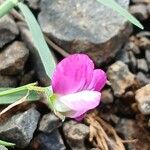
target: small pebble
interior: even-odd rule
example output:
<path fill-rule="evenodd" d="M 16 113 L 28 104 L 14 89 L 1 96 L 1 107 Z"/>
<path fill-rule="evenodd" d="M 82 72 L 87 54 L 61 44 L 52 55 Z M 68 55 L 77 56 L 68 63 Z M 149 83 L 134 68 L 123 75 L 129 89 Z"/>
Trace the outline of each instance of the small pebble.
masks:
<path fill-rule="evenodd" d="M 129 67 L 132 72 L 135 73 L 137 69 L 137 62 L 136 58 L 133 53 L 134 52 L 130 51 L 128 52 L 129 58 Z"/>
<path fill-rule="evenodd" d="M 114 95 L 118 97 L 122 96 L 125 92 L 125 90 L 133 85 L 134 85 L 135 81 L 135 77 L 134 74 L 132 74 L 129 70 L 127 65 L 120 61 L 118 61 L 116 62 L 110 66 L 108 68 L 107 72 L 108 78 L 111 84 L 111 86 L 114 92 Z"/>
<path fill-rule="evenodd" d="M 137 59 L 137 69 L 140 71 L 142 71 L 146 73 L 149 71 L 147 63 L 145 59 Z"/>
<path fill-rule="evenodd" d="M 106 89 L 108 90 L 103 90 L 101 94 L 103 94 L 101 96 L 101 100 L 104 104 L 108 104 L 113 102 L 114 98 L 112 93 L 110 89 Z"/>
<path fill-rule="evenodd" d="M 17 26 L 14 20 L 8 15 L 6 15 L 1 18 L 0 19 L 0 48 L 1 48 L 7 44 L 14 40 L 19 33 Z"/>
<path fill-rule="evenodd" d="M 132 51 L 135 55 L 139 56 L 137 55 L 140 55 L 140 50 L 138 46 L 134 43 L 132 42 L 128 42 L 130 43 L 127 43 L 126 47 L 127 51 Z"/>
<path fill-rule="evenodd" d="M 147 78 L 145 74 L 142 72 L 138 72 L 136 76 L 136 78 L 142 87 L 143 86 L 147 84 L 150 83 L 150 78 Z"/>
<path fill-rule="evenodd" d="M 141 113 L 145 115 L 150 115 L 150 84 L 147 84 L 147 85 L 141 88 L 136 91 L 135 98 L 138 104 L 138 107 Z"/>
<path fill-rule="evenodd" d="M 147 6 L 144 4 L 135 4 L 137 5 L 132 5 L 130 6 L 130 10 L 131 14 L 132 14 L 140 20 L 143 20 L 141 21 L 148 19 L 148 15 Z"/>
<path fill-rule="evenodd" d="M 147 61 L 149 68 L 150 71 L 150 49 L 147 49 L 145 52 L 146 61 Z"/>
<path fill-rule="evenodd" d="M 0 73 L 4 75 L 16 75 L 23 71 L 24 67 L 29 55 L 29 50 L 25 47 L 24 43 L 17 41 L 14 42 L 10 45 L 5 48 L 0 54 Z"/>
<path fill-rule="evenodd" d="M 48 113 L 50 114 L 47 114 L 43 116 L 41 121 L 40 122 L 39 127 L 39 131 L 46 132 L 44 133 L 48 133 L 53 132 L 51 131 L 61 126 L 62 125 L 62 121 L 52 113 Z"/>
<path fill-rule="evenodd" d="M 63 129 L 67 142 L 71 148 L 73 150 L 87 150 L 85 143 L 85 139 L 86 139 L 89 133 L 89 127 L 84 124 L 75 122 L 76 121 L 70 121 L 65 123 L 64 124 Z"/>
<path fill-rule="evenodd" d="M 63 140 L 58 130 L 56 129 L 54 130 L 50 133 L 49 134 L 41 133 L 36 136 L 32 141 L 32 142 L 30 146 L 31 150 L 66 150 L 66 148 L 64 144 Z"/>

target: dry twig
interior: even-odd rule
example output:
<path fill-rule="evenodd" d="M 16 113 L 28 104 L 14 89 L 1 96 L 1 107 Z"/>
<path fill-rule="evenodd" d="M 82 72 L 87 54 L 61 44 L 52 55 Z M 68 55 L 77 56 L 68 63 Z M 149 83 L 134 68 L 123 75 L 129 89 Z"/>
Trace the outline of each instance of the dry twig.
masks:
<path fill-rule="evenodd" d="M 11 109 L 18 105 L 19 105 L 26 101 L 26 99 L 28 95 L 28 94 L 27 92 L 26 96 L 25 96 L 19 100 L 11 104 L 3 110 L 0 112 L 0 116 L 1 116 L 7 112 Z"/>
<path fill-rule="evenodd" d="M 46 41 L 49 45 L 50 46 L 56 51 L 61 54 L 61 55 L 65 57 L 69 56 L 69 53 L 68 53 L 63 49 L 53 42 L 45 35 L 44 36 Z"/>
<path fill-rule="evenodd" d="M 122 143 L 124 143 L 122 139 L 118 136 L 114 128 L 103 120 L 97 116 L 96 117 L 95 113 L 93 113 L 88 115 L 87 114 L 86 121 L 89 123 L 90 127 L 90 135 L 89 140 L 97 147 L 101 149 L 99 150 L 125 150 L 124 144 Z"/>

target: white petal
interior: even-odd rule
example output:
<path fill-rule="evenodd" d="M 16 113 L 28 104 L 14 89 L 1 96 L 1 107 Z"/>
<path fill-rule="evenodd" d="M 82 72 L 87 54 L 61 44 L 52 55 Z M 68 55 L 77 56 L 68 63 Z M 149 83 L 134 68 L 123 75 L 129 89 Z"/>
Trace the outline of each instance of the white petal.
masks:
<path fill-rule="evenodd" d="M 98 105 L 100 101 L 101 93 L 96 91 L 83 91 L 79 92 L 71 94 L 66 95 L 61 97 L 57 100 L 55 101 L 54 106 L 57 111 L 62 112 L 66 112 L 66 114 L 65 115 L 72 118 L 75 118 L 80 116 L 89 110 L 94 108 Z"/>

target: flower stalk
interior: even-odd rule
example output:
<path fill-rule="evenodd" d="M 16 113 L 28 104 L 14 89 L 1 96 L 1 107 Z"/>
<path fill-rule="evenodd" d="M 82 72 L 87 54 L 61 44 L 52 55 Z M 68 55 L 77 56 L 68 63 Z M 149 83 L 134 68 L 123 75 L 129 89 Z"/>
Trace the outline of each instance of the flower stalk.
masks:
<path fill-rule="evenodd" d="M 2 96 L 15 93 L 26 90 L 32 91 L 31 90 L 38 92 L 45 92 L 45 90 L 46 92 L 45 87 L 39 87 L 35 85 L 38 83 L 30 83 L 32 84 L 28 84 L 17 88 L 9 89 L 5 91 L 0 92 L 0 96 Z"/>

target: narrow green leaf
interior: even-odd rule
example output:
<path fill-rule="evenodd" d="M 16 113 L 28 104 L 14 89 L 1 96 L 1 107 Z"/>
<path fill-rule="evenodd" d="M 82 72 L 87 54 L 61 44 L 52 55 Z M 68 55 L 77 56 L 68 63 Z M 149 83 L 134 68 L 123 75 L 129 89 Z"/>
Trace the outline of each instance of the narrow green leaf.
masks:
<path fill-rule="evenodd" d="M 5 104 L 11 104 L 19 100 L 25 96 L 26 96 L 26 95 L 28 91 L 28 89 L 26 89 L 19 91 L 14 92 L 10 93 L 12 92 L 2 95 L 1 93 L 3 93 L 2 91 L 6 92 L 6 91 L 10 90 L 14 90 L 15 88 L 14 89 L 8 88 L 10 89 L 6 88 L 0 88 L 0 92 L 1 90 L 0 95 L 0 105 Z M 40 99 L 40 97 L 37 92 L 36 92 L 32 90 L 33 91 L 29 91 L 29 93 L 27 97 L 27 100 L 30 101 L 36 101 Z"/>
<path fill-rule="evenodd" d="M 50 51 L 50 50 L 47 45 L 47 43 L 46 43 L 40 27 L 35 18 L 30 10 L 26 5 L 22 3 L 18 3 L 18 6 L 23 14 L 29 27 L 30 31 L 32 34 L 34 43 L 38 51 L 42 61 L 44 67 L 47 75 L 48 75 L 50 79 L 51 78 L 54 70 L 56 66 L 56 64 L 52 54 Z"/>
<path fill-rule="evenodd" d="M 11 11 L 17 4 L 17 3 L 21 1 L 22 0 L 7 0 L 1 4 L 0 7 L 0 18 Z"/>
<path fill-rule="evenodd" d="M 144 29 L 143 25 L 133 16 L 125 9 L 120 6 L 115 0 L 96 0 L 99 2 L 108 7 L 109 7 L 115 11 L 116 11 L 121 15 L 123 16 L 127 19 L 133 24 L 142 29 Z"/>
<path fill-rule="evenodd" d="M 14 147 L 15 145 L 16 144 L 12 143 L 0 140 L 0 145 L 2 145 L 8 147 Z"/>
<path fill-rule="evenodd" d="M 0 96 L 2 96 L 14 93 L 26 90 L 30 89 L 28 88 L 32 86 L 33 87 L 37 84 L 35 83 L 31 83 L 20 87 L 14 88 L 0 88 Z M 4 90 L 3 91 L 3 89 L 4 89 Z"/>

